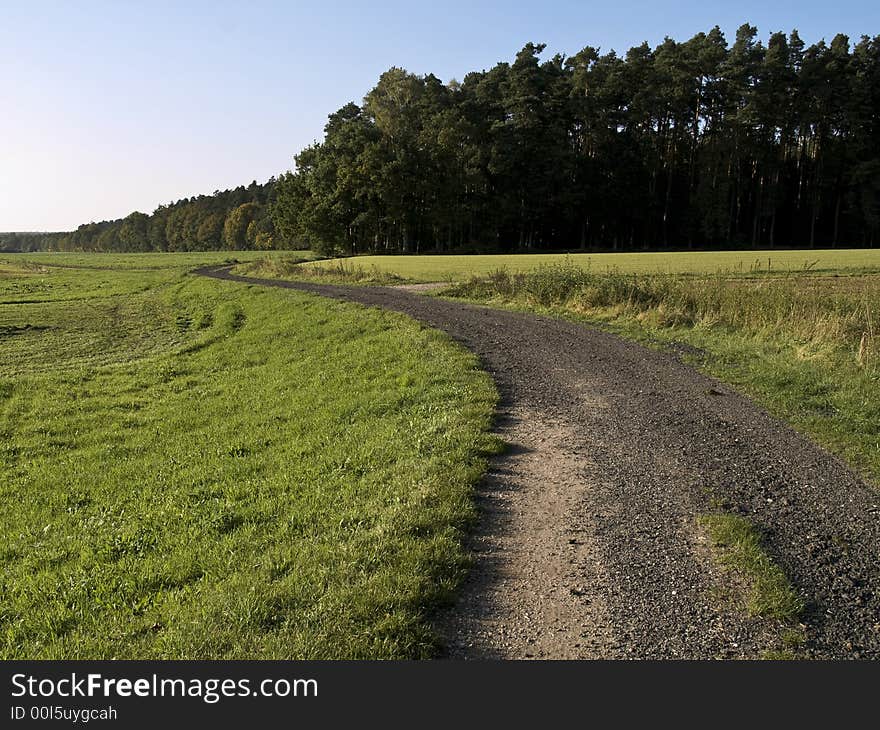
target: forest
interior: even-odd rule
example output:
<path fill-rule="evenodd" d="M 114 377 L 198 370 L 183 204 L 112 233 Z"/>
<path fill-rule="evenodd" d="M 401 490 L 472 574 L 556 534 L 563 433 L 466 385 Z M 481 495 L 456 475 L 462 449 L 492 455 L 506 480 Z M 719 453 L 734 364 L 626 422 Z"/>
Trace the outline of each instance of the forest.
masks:
<path fill-rule="evenodd" d="M 771 33 L 765 45 L 752 25 L 742 25 L 730 44 L 718 27 L 680 43 L 668 37 L 654 49 L 645 42 L 622 55 L 588 46 L 574 55 L 542 58 L 545 45 L 528 43 L 512 61 L 444 83 L 432 74 L 420 76 L 395 67 L 385 72 L 359 105 L 351 102 L 329 116 L 323 140 L 297 153 L 294 169 L 266 183 L 182 201 L 117 221 L 86 224 L 73 233 L 51 235 L 39 247 L 69 250 L 184 250 L 309 247 L 326 254 L 496 251 L 812 247 L 871 247 L 880 243 L 880 36 L 863 36 L 854 44 L 844 34 L 807 46 L 796 31 Z"/>

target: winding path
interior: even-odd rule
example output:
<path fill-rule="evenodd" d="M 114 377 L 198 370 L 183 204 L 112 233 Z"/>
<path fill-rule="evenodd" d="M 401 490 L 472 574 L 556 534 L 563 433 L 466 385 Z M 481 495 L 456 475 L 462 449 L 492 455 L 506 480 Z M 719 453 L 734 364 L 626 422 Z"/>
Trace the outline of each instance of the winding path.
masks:
<path fill-rule="evenodd" d="M 450 657 L 669 658 L 750 657 L 760 655 L 780 629 L 747 616 L 722 597 L 731 579 L 716 568 L 695 518 L 719 505 L 749 517 L 762 531 L 769 554 L 782 566 L 806 602 L 804 655 L 820 658 L 880 658 L 880 492 L 862 481 L 839 460 L 735 392 L 682 363 L 674 354 L 654 351 L 593 328 L 553 318 L 496 310 L 387 288 L 332 286 L 238 277 L 223 267 L 208 267 L 195 272 L 218 279 L 292 289 L 401 312 L 445 332 L 479 356 L 501 392 L 498 430 L 512 448 L 493 462 L 478 494 L 482 518 L 471 544 L 476 564 L 455 609 L 439 619 Z"/>

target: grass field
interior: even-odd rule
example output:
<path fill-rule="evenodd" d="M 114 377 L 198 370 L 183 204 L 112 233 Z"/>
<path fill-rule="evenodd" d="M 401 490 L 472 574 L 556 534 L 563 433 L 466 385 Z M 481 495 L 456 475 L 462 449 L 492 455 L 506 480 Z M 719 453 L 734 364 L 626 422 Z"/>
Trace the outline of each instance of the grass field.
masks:
<path fill-rule="evenodd" d="M 429 614 L 449 597 L 464 569 L 460 535 L 472 516 L 470 489 L 497 443 L 486 432 L 497 396 L 472 357 L 440 335 L 402 317 L 287 291 L 238 286 L 185 275 L 187 267 L 228 259 L 228 254 L 176 256 L 15 256 L 0 261 L 0 658 L 260 658 L 423 657 L 435 650 Z"/>
<path fill-rule="evenodd" d="M 469 490 L 498 444 L 486 434 L 496 396 L 490 381 L 471 358 L 442 336 L 398 316 L 287 291 L 234 285 L 185 275 L 194 266 L 237 259 L 246 274 L 379 283 L 449 280 L 452 260 L 458 283 L 443 294 L 502 307 L 555 314 L 599 325 L 654 346 L 682 351 L 695 366 L 731 383 L 880 482 L 880 353 L 876 333 L 880 305 L 876 252 L 809 252 L 788 252 L 788 264 L 748 267 L 746 253 L 719 270 L 720 254 L 614 255 L 614 267 L 562 255 L 552 259 L 508 257 L 392 257 L 298 264 L 303 252 L 133 255 L 52 255 L 0 256 L 0 658 L 257 658 L 424 657 L 436 649 L 427 617 L 452 594 L 465 566 L 459 537 L 473 515 Z M 781 577 L 759 566 L 749 525 L 707 524 L 715 540 L 764 596 L 786 597 Z"/>
<path fill-rule="evenodd" d="M 350 271 L 359 268 L 378 279 L 381 273 L 419 282 L 444 281 L 461 281 L 471 276 L 485 275 L 499 269 L 514 273 L 531 271 L 540 267 L 563 262 L 598 273 L 613 272 L 636 273 L 713 274 L 720 271 L 737 274 L 802 272 L 807 269 L 813 273 L 830 272 L 844 273 L 861 272 L 880 272 L 880 249 L 862 250 L 740 251 L 708 252 L 569 254 L 407 256 L 369 256 L 345 259 L 344 264 Z M 327 269 L 331 264 L 319 261 L 307 266 Z"/>

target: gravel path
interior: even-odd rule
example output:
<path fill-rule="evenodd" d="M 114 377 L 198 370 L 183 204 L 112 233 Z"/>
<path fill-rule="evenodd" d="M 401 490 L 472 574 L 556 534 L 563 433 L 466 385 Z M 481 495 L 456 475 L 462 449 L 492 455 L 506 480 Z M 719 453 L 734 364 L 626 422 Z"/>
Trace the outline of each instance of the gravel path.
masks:
<path fill-rule="evenodd" d="M 771 645 L 780 628 L 747 617 L 722 595 L 730 591 L 730 577 L 716 567 L 695 518 L 719 505 L 748 517 L 762 530 L 768 552 L 782 566 L 806 602 L 804 655 L 820 658 L 880 658 L 880 492 L 860 480 L 840 461 L 735 392 L 682 363 L 674 354 L 650 350 L 594 328 L 545 317 L 490 309 L 389 288 L 332 286 L 238 277 L 221 268 L 206 268 L 197 273 L 222 279 L 295 289 L 400 312 L 446 332 L 480 357 L 501 392 L 499 430 L 512 449 L 494 461 L 478 495 L 483 519 L 471 543 L 477 563 L 454 611 L 439 620 L 451 657 L 569 658 L 612 657 L 653 658 L 753 657 Z"/>

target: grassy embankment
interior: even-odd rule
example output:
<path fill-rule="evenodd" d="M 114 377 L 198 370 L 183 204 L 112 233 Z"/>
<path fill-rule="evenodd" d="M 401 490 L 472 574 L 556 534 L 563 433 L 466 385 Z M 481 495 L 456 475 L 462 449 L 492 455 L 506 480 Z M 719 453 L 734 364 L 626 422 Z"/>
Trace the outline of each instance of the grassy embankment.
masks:
<path fill-rule="evenodd" d="M 495 442 L 486 432 L 494 404 L 494 388 L 473 359 L 444 337 L 399 316 L 286 291 L 253 288 L 185 276 L 192 265 L 223 261 L 228 255 L 190 254 L 179 256 L 6 256 L 0 272 L 0 658 L 213 658 L 418 657 L 430 655 L 435 645 L 426 617 L 454 588 L 465 566 L 459 536 L 472 516 L 470 490 Z M 95 267 L 73 269 L 46 263 Z"/>

